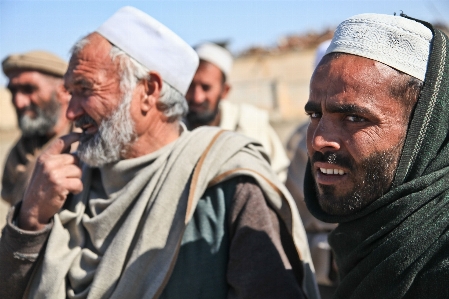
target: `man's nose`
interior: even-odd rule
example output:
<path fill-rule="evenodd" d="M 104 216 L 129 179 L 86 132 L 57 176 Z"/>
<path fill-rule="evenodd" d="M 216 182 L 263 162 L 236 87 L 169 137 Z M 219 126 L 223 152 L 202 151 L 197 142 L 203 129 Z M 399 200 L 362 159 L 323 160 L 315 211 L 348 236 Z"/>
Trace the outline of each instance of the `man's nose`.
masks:
<path fill-rule="evenodd" d="M 192 100 L 193 98 L 193 103 L 198 104 L 200 104 L 204 102 L 206 98 L 206 94 L 201 87 L 202 86 L 195 86 L 194 90 L 193 91 Z"/>
<path fill-rule="evenodd" d="M 75 120 L 84 114 L 84 110 L 82 107 L 81 102 L 79 97 L 75 97 L 73 95 L 69 102 L 68 109 L 67 107 L 66 115 L 67 119 L 73 121 Z"/>
<path fill-rule="evenodd" d="M 318 123 L 318 125 L 314 128 L 312 130 L 309 134 L 312 134 L 312 140 L 311 142 L 313 150 L 322 152 L 339 150 L 341 146 L 340 142 L 340 138 L 339 138 L 337 125 L 328 120 L 321 118 Z"/>
<path fill-rule="evenodd" d="M 30 97 L 27 95 L 20 92 L 17 92 L 12 96 L 13 104 L 17 110 L 21 110 L 29 106 L 30 106 L 31 102 Z"/>

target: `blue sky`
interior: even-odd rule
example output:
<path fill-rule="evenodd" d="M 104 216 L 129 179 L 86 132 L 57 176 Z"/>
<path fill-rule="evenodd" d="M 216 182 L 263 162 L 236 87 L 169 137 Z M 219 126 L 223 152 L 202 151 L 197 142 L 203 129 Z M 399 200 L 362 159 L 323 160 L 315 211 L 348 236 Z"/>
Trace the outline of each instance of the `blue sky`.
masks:
<path fill-rule="evenodd" d="M 134 6 L 144 11 L 163 23 L 192 45 L 207 40 L 217 41 L 230 40 L 230 49 L 235 53 L 254 45 L 270 46 L 275 44 L 280 37 L 290 34 L 304 33 L 310 30 L 320 31 L 329 27 L 333 27 L 346 18 L 356 14 L 370 12 L 391 14 L 403 12 L 410 16 L 428 21 L 449 24 L 449 0 L 392 0 L 388 1 L 376 0 L 315 0 L 311 1 L 301 0 L 289 1 L 275 0 L 269 1 L 251 0 L 178 1 L 161 0 L 157 1 L 86 0 L 68 1 L 62 0 L 42 1 L 0 0 L 0 60 L 11 53 L 28 51 L 38 49 L 51 51 L 68 60 L 70 48 L 77 39 L 93 31 L 118 9 L 126 5 Z M 1 74 L 0 85 L 6 85 L 6 78 Z"/>

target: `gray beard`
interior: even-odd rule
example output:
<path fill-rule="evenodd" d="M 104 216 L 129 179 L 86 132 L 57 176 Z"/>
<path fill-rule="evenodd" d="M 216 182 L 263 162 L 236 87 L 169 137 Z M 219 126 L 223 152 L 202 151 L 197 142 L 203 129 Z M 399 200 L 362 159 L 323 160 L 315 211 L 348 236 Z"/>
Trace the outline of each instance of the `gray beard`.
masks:
<path fill-rule="evenodd" d="M 23 135 L 27 137 L 36 136 L 45 136 L 53 129 L 57 122 L 60 114 L 61 105 L 58 101 L 54 92 L 48 104 L 42 108 L 32 104 L 26 110 L 32 110 L 36 113 L 36 117 L 32 118 L 28 115 L 20 116 L 18 113 L 18 124 L 21 131 Z"/>
<path fill-rule="evenodd" d="M 136 135 L 134 131 L 134 125 L 129 111 L 130 101 L 127 97 L 132 97 L 132 92 L 124 96 L 121 103 L 109 118 L 102 121 L 99 127 L 98 132 L 93 135 L 86 134 L 82 134 L 77 152 L 78 157 L 85 163 L 93 167 L 98 167 L 110 163 L 118 161 L 126 154 L 128 148 L 136 139 Z M 79 119 L 75 121 L 75 125 L 79 127 L 87 123 L 96 123 L 91 117 L 85 114 Z"/>

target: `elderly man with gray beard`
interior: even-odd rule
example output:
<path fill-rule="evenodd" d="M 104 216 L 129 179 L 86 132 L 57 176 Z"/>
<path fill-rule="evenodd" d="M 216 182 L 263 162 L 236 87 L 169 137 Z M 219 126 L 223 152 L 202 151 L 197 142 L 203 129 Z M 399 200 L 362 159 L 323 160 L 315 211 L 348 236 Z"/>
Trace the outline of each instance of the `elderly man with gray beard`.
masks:
<path fill-rule="evenodd" d="M 75 45 L 65 78 L 65 86 L 72 96 L 66 116 L 82 129 L 83 134 L 72 133 L 57 140 L 40 156 L 22 203 L 11 209 L 0 245 L 0 298 L 305 298 L 318 298 L 305 233 L 291 197 L 271 169 L 261 145 L 233 132 L 224 132 L 217 128 L 203 128 L 189 132 L 179 120 L 188 111 L 184 96 L 198 65 L 198 55 L 185 42 L 163 25 L 141 11 L 131 7 L 121 9 L 96 30 Z M 69 145 L 78 140 L 80 144 L 76 156 L 66 153 Z"/>
<path fill-rule="evenodd" d="M 35 161 L 40 152 L 54 140 L 71 131 L 71 123 L 65 116 L 70 96 L 64 88 L 63 83 L 63 76 L 67 69 L 67 63 L 57 56 L 51 53 L 42 51 L 33 51 L 25 53 L 10 55 L 3 60 L 2 64 L 3 72 L 9 78 L 8 88 L 12 96 L 12 103 L 17 113 L 18 122 L 22 135 L 18 141 L 11 150 L 7 158 L 2 178 L 2 188 L 1 197 L 10 204 L 14 204 L 21 200 L 27 183 L 34 167 Z"/>

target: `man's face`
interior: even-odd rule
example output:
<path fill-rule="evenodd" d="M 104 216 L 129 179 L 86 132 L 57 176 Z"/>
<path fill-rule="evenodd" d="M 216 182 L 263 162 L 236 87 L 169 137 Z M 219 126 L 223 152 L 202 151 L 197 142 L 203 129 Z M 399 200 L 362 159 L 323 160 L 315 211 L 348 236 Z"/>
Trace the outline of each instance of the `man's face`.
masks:
<path fill-rule="evenodd" d="M 76 55 L 72 56 L 65 78 L 66 88 L 72 96 L 67 112 L 67 118 L 74 121 L 76 126 L 82 129 L 83 133 L 78 148 L 78 155 L 82 161 L 92 166 L 99 166 L 119 160 L 126 149 L 131 143 L 135 137 L 134 130 L 134 124 L 130 114 L 130 105 L 133 95 L 133 90 L 128 90 L 123 94 L 120 89 L 120 81 L 118 65 L 110 59 L 109 52 L 111 48 L 109 42 L 97 34 L 91 34 L 89 38 L 89 43 Z"/>
<path fill-rule="evenodd" d="M 201 61 L 190 86 L 187 92 L 186 97 L 189 107 L 189 111 L 186 118 L 193 127 L 212 124 L 218 113 L 218 106 L 221 99 L 226 97 L 229 87 L 223 81 L 223 75 L 220 69 L 215 65 L 205 61 Z"/>
<path fill-rule="evenodd" d="M 18 70 L 10 74 L 8 88 L 12 95 L 12 102 L 16 111 L 19 126 L 24 136 L 44 136 L 51 132 L 53 128 L 56 124 L 60 115 L 61 104 L 58 102 L 56 89 L 57 85 L 55 79 L 36 71 L 26 70 Z"/>
<path fill-rule="evenodd" d="M 312 77 L 310 91 L 310 96 L 305 108 L 311 119 L 307 135 L 307 144 L 313 175 L 315 179 L 319 203 L 325 212 L 336 215 L 348 215 L 360 210 L 381 196 L 390 189 L 405 138 L 408 122 L 403 112 L 404 105 L 390 95 L 389 87 L 398 72 L 378 62 L 357 56 L 344 54 L 336 58 L 331 54 L 324 58 Z"/>

